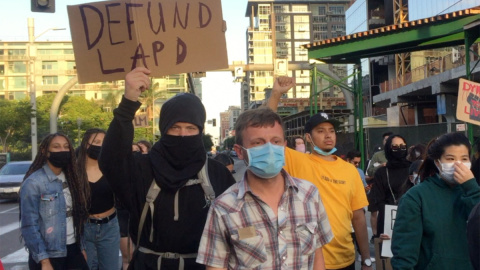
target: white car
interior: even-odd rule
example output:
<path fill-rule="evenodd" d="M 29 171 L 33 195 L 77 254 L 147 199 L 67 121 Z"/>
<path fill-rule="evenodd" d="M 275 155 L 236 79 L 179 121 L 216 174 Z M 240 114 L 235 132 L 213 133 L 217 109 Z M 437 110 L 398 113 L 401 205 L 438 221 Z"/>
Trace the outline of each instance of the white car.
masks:
<path fill-rule="evenodd" d="M 23 181 L 24 176 L 28 170 L 32 163 L 32 161 L 19 161 L 15 162 L 10 162 L 3 166 L 0 170 L 0 199 L 19 199 L 19 193 L 20 187 Z"/>

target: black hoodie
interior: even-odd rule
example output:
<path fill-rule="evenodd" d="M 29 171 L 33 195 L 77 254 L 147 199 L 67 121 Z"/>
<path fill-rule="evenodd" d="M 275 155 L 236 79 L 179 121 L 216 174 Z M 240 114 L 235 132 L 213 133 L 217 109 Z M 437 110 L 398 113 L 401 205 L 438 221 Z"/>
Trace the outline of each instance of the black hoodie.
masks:
<path fill-rule="evenodd" d="M 133 139 L 134 131 L 132 123 L 135 113 L 141 104 L 123 98 L 118 108 L 114 110 L 114 117 L 106 134 L 99 159 L 100 168 L 107 178 L 115 194 L 130 212 L 130 234 L 135 243 L 137 239 L 137 233 L 140 216 L 146 200 L 146 195 L 154 177 L 153 161 L 150 154 L 132 154 L 131 146 Z M 149 243 L 149 237 L 152 221 L 148 212 L 140 239 L 140 246 L 144 247 L 157 252 L 167 252 L 185 254 L 197 252 L 209 208 L 206 204 L 204 192 L 200 184 L 179 188 L 179 220 L 174 222 L 174 199 L 176 190 L 167 187 L 163 188 L 162 183 L 157 181 L 162 189 L 155 202 L 155 208 L 153 220 L 154 233 L 153 242 Z M 207 158 L 205 152 L 205 160 L 208 160 L 208 174 L 216 196 L 220 195 L 235 182 L 230 172 L 222 164 Z M 138 266 L 135 268 L 151 268 L 156 269 L 157 257 L 153 255 L 145 255 L 140 259 L 135 255 L 131 264 Z M 179 259 L 162 259 L 162 269 L 178 269 Z M 194 259 L 185 259 L 185 269 L 204 269 L 203 265 L 196 264 Z M 158 170 L 162 169 L 162 164 L 158 164 Z"/>

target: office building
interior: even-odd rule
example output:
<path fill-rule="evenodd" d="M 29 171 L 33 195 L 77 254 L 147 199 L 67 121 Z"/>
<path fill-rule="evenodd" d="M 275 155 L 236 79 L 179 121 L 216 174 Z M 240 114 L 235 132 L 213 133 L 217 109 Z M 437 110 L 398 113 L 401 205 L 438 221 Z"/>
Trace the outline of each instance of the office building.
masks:
<path fill-rule="evenodd" d="M 345 11 L 348 7 L 349 1 L 338 0 L 324 1 L 317 1 L 249 0 L 247 5 L 246 16 L 250 18 L 250 25 L 246 33 L 247 51 L 247 64 L 258 66 L 255 70 L 247 72 L 244 87 L 242 87 L 241 107 L 242 111 L 251 108 L 256 107 L 265 100 L 265 89 L 272 88 L 275 76 L 286 75 L 296 78 L 296 86 L 281 102 L 294 106 L 279 106 L 279 113 L 286 115 L 295 113 L 305 109 L 310 93 L 310 79 L 311 65 L 309 65 L 307 50 L 301 47 L 302 45 L 333 37 L 345 35 Z M 324 108 L 342 107 L 345 103 L 342 93 L 333 87 L 329 88 L 324 82 L 322 88 L 328 88 L 320 95 L 325 98 L 320 105 Z M 329 65 L 329 69 L 340 78 L 346 76 L 346 65 Z"/>

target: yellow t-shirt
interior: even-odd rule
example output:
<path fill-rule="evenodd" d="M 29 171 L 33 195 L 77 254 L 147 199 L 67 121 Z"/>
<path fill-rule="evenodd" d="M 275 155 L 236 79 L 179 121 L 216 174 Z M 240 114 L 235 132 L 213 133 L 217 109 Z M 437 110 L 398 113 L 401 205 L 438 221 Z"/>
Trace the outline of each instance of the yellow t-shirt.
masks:
<path fill-rule="evenodd" d="M 323 247 L 323 253 L 327 269 L 336 269 L 346 267 L 354 263 L 355 257 L 355 252 L 353 242 L 351 238 L 353 211 L 360 209 L 368 205 L 368 202 L 361 178 L 356 168 L 351 164 L 337 157 L 335 161 L 326 161 L 313 154 L 305 154 L 286 147 L 285 155 L 286 159 L 285 169 L 291 176 L 307 180 L 315 184 L 318 189 L 327 214 L 334 237 L 331 242 Z"/>

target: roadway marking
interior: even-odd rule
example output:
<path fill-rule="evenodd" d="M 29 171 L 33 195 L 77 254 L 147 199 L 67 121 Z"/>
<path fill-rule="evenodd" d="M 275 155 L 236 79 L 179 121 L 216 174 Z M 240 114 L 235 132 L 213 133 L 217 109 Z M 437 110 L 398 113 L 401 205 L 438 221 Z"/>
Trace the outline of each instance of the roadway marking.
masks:
<path fill-rule="evenodd" d="M 3 226 L 0 227 L 0 235 L 3 235 L 15 230 L 19 229 L 20 227 L 20 222 L 16 222 Z"/>
<path fill-rule="evenodd" d="M 12 208 L 11 209 L 5 210 L 1 212 L 0 213 L 0 214 L 4 214 L 5 213 L 13 210 L 18 208 L 18 206 Z"/>
<path fill-rule="evenodd" d="M 29 254 L 25 248 L 22 248 L 2 258 L 1 260 L 3 264 L 23 263 L 29 262 L 28 261 Z M 121 253 L 119 251 L 119 257 L 121 257 Z"/>
<path fill-rule="evenodd" d="M 17 251 L 6 256 L 1 259 L 3 264 L 21 263 L 28 262 L 28 259 L 29 255 L 25 248 L 22 248 Z"/>

